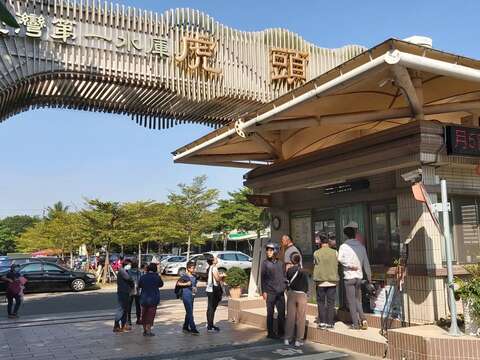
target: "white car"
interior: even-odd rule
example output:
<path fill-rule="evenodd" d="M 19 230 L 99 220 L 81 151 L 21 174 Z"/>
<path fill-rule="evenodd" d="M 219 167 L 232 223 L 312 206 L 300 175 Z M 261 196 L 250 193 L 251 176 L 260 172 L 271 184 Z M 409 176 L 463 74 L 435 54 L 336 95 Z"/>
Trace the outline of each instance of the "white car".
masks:
<path fill-rule="evenodd" d="M 186 266 L 187 262 L 185 258 L 185 261 L 169 263 L 165 268 L 163 272 L 164 274 L 169 275 L 178 275 L 180 276 L 184 274 L 186 270 Z M 190 261 L 195 261 L 199 257 L 203 255 L 201 254 L 195 254 L 190 256 Z"/>
<path fill-rule="evenodd" d="M 159 267 L 158 272 L 159 270 L 159 273 L 163 274 L 167 266 L 173 263 L 182 262 L 186 260 L 186 257 L 184 256 L 168 256 L 160 261 Z"/>
<path fill-rule="evenodd" d="M 217 256 L 218 260 L 217 269 L 218 267 L 219 272 L 225 272 L 233 267 L 238 267 L 243 269 L 247 271 L 247 272 L 251 270 L 252 264 L 252 258 L 244 253 L 237 251 L 210 251 L 212 252 L 205 253 L 201 256 L 197 258 L 196 265 L 196 271 L 197 275 L 206 279 L 208 266 L 206 259 L 209 254 Z"/>

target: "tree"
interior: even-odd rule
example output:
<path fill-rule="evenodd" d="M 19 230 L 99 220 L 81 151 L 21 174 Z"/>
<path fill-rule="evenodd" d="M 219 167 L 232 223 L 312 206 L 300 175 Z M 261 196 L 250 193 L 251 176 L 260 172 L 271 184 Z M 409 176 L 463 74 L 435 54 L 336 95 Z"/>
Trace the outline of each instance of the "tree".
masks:
<path fill-rule="evenodd" d="M 48 249 L 54 249 L 59 250 L 63 258 L 65 253 L 69 252 L 72 266 L 73 251 L 84 242 L 85 235 L 79 214 L 75 213 L 59 213 L 51 220 L 45 219 L 21 234 L 17 241 L 18 247 L 24 251 L 31 252 Z"/>
<path fill-rule="evenodd" d="M 47 214 L 46 219 L 49 220 L 53 220 L 56 216 L 60 216 L 68 212 L 69 208 L 69 206 L 64 206 L 62 202 L 58 201 L 51 207 L 47 207 Z"/>
<path fill-rule="evenodd" d="M 262 209 L 253 205 L 248 201 L 247 196 L 253 192 L 249 188 L 243 187 L 237 191 L 229 192 L 230 199 L 223 199 L 218 202 L 218 206 L 215 212 L 215 222 L 214 229 L 223 234 L 225 240 L 230 232 L 234 230 L 245 231 L 256 231 L 259 238 L 261 232 L 264 228 L 261 218 Z"/>
<path fill-rule="evenodd" d="M 126 203 L 122 205 L 125 216 L 120 220 L 118 227 L 119 236 L 118 241 L 124 245 L 135 245 L 138 249 L 138 255 L 140 261 L 141 249 L 142 243 L 158 240 L 157 227 L 158 225 L 157 220 L 159 216 L 157 203 L 150 201 L 140 201 L 132 203 Z"/>
<path fill-rule="evenodd" d="M 17 215 L 4 218 L 5 219 L 0 220 L 0 254 L 4 254 L 16 251 L 16 238 L 21 234 L 34 225 L 40 221 L 38 217 L 34 217 L 26 215 Z"/>
<path fill-rule="evenodd" d="M 211 222 L 212 216 L 210 209 L 216 202 L 218 195 L 218 190 L 207 188 L 205 184 L 207 179 L 205 175 L 199 177 L 195 177 L 190 185 L 187 185 L 182 183 L 178 184 L 179 192 L 177 193 L 172 192 L 168 195 L 169 205 L 168 209 L 169 231 L 172 237 L 181 241 L 187 239 L 187 261 L 189 258 L 192 241 L 199 243 L 203 241 L 203 234 Z"/>
<path fill-rule="evenodd" d="M 103 283 L 106 283 L 110 268 L 109 259 L 109 249 L 111 244 L 116 240 L 121 239 L 121 234 L 119 230 L 119 224 L 125 217 L 126 213 L 119 202 L 103 202 L 97 199 L 89 200 L 87 198 L 86 203 L 87 209 L 82 211 L 81 210 L 81 215 L 86 221 L 87 231 L 90 232 L 90 237 L 105 247 L 105 263 L 101 277 Z"/>

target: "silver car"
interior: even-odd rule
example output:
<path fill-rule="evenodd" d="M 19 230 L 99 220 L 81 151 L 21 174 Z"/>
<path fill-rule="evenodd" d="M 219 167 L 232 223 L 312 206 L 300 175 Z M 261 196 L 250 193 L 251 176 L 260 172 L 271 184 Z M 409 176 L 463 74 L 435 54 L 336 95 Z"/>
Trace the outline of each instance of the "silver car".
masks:
<path fill-rule="evenodd" d="M 212 251 L 199 256 L 196 260 L 196 273 L 199 277 L 203 278 L 207 278 L 207 273 L 208 265 L 206 260 L 209 255 L 217 256 L 218 260 L 217 269 L 218 267 L 219 272 L 225 272 L 233 267 L 238 267 L 250 272 L 252 265 L 252 258 L 244 253 L 237 251 Z"/>

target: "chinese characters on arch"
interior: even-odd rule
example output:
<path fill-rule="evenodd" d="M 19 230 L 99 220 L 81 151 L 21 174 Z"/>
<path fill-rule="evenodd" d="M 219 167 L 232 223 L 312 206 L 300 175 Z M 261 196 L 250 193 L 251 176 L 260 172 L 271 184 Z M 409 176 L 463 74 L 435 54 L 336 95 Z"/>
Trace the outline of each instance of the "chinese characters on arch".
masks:
<path fill-rule="evenodd" d="M 4 24 L 0 24 L 0 36 L 15 35 L 35 39 L 50 39 L 56 42 L 73 45 L 83 40 L 82 45 L 101 46 L 108 45 L 107 49 L 114 49 L 131 54 L 148 54 L 164 58 L 172 56 L 176 64 L 189 72 L 203 73 L 209 75 L 221 75 L 223 70 L 218 64 L 218 39 L 211 34 L 206 34 L 199 32 L 190 33 L 178 39 L 178 43 L 174 46 L 169 38 L 162 36 L 147 35 L 128 31 L 115 31 L 115 35 L 103 27 L 99 27 L 94 31 L 83 33 L 77 28 L 80 24 L 73 20 L 57 17 L 51 19 L 41 14 L 29 13 L 24 11 L 16 14 L 21 29 L 9 29 Z M 289 87 L 296 87 L 306 82 L 309 53 L 293 49 L 271 47 L 265 61 L 269 65 L 268 69 L 271 83 L 276 84 L 285 84 Z M 170 48 L 178 48 L 175 54 L 171 54 Z"/>
<path fill-rule="evenodd" d="M 302 85 L 306 80 L 306 73 L 309 55 L 308 53 L 292 49 L 276 48 L 271 48 L 270 51 L 271 77 L 273 83 L 285 82 L 289 85 Z"/>
<path fill-rule="evenodd" d="M 212 66 L 216 43 L 206 35 L 201 35 L 197 32 L 195 35 L 183 36 L 181 42 L 181 53 L 175 58 L 178 63 L 186 63 L 190 70 L 204 71 L 204 72 L 212 74 L 220 74 L 221 70 Z"/>

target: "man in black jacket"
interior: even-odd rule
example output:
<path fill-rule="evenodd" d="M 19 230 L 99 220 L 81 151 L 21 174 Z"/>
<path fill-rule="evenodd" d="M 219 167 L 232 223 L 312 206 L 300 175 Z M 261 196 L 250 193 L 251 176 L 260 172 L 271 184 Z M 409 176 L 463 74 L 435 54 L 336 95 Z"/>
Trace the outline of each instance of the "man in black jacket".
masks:
<path fill-rule="evenodd" d="M 117 333 L 131 330 L 131 327 L 127 323 L 130 295 L 131 290 L 134 286 L 134 282 L 128 272 L 131 268 L 131 261 L 127 258 L 123 263 L 117 274 L 117 295 L 118 303 L 119 307 L 115 315 L 115 319 L 113 331 Z"/>
<path fill-rule="evenodd" d="M 263 261 L 261 269 L 261 280 L 262 296 L 266 302 L 267 310 L 267 320 L 268 338 L 278 338 L 284 336 L 285 312 L 285 300 L 284 293 L 286 286 L 286 280 L 282 265 L 275 256 L 275 245 L 271 243 L 266 245 L 266 254 L 267 258 Z M 278 332 L 276 335 L 273 328 L 274 308 L 276 307 L 278 315 L 277 320 Z"/>

